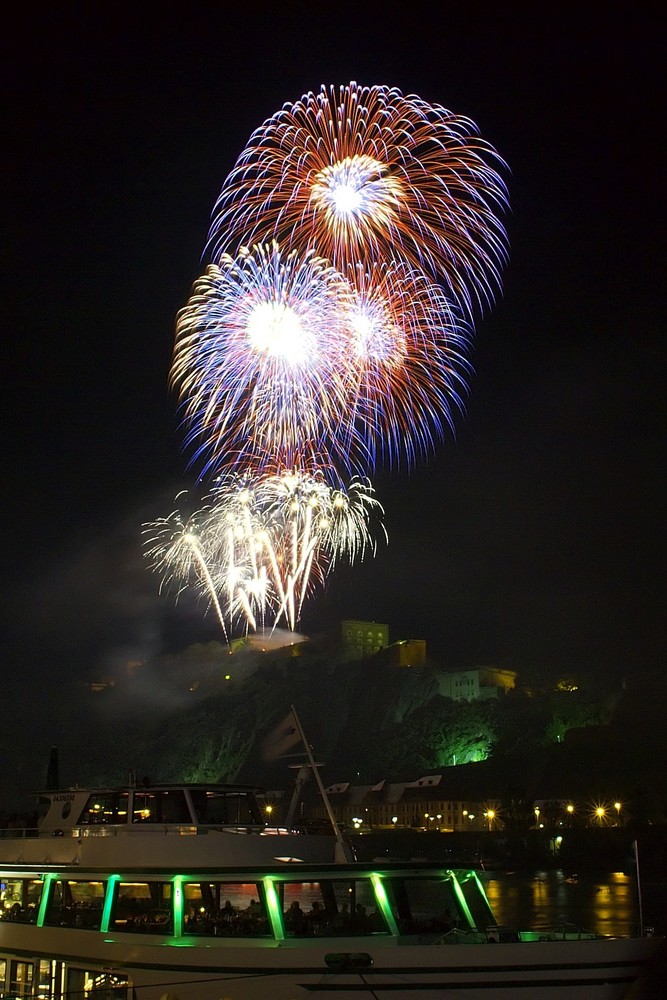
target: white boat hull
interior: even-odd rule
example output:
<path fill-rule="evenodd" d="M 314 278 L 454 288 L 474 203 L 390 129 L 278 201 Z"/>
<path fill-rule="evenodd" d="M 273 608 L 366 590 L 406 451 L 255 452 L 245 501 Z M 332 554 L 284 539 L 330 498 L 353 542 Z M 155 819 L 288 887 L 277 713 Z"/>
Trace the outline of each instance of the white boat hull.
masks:
<path fill-rule="evenodd" d="M 45 957 L 76 967 L 125 973 L 139 1000 L 161 1000 L 166 993 L 180 1000 L 290 1000 L 340 997 L 346 1000 L 433 1000 L 457 996 L 485 1000 L 531 997 L 543 1000 L 621 1000 L 638 976 L 641 967 L 661 945 L 658 939 L 601 939 L 547 942 L 404 944 L 395 939 L 336 938 L 323 941 L 312 940 L 261 941 L 247 947 L 222 939 L 190 940 L 174 945 L 173 939 L 129 934 L 117 935 L 63 928 L 37 928 L 7 924 L 0 925 L 0 953 L 25 958 Z M 332 968 L 335 955 L 341 963 Z"/>

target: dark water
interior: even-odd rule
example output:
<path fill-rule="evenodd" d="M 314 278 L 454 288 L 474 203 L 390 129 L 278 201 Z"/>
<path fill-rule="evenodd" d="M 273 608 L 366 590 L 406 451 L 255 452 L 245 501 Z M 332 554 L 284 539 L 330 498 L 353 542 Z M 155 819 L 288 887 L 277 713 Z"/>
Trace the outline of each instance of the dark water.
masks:
<path fill-rule="evenodd" d="M 595 867 L 596 852 L 583 853 L 580 864 L 558 870 L 552 863 L 544 868 L 522 864 L 492 864 L 481 870 L 472 851 L 454 851 L 444 848 L 444 842 L 436 837 L 426 841 L 426 834 L 411 835 L 406 832 L 402 837 L 368 836 L 357 840 L 355 847 L 361 859 L 389 856 L 435 861 L 457 867 L 472 863 L 477 869 L 498 922 L 509 927 L 528 929 L 569 924 L 598 934 L 627 936 L 652 927 L 656 936 L 667 938 L 667 867 L 664 863 L 664 852 L 651 856 L 650 863 L 638 874 L 628 850 L 618 852 L 618 858 L 623 860 L 623 872 L 603 866 L 613 852 L 599 851 L 600 870 Z M 628 1000 L 662 1000 L 667 994 L 667 943 L 663 943 L 660 954 L 628 994 Z"/>
<path fill-rule="evenodd" d="M 637 878 L 634 873 L 616 872 L 579 875 L 558 870 L 512 871 L 490 870 L 479 873 L 499 924 L 520 928 L 545 928 L 568 924 L 604 935 L 626 935 L 637 932 L 641 923 L 645 929 L 653 928 L 655 934 L 667 937 L 667 878 L 641 879 L 641 904 Z M 661 1000 L 667 993 L 667 945 L 663 945 L 659 956 L 627 996 L 633 1000 Z"/>

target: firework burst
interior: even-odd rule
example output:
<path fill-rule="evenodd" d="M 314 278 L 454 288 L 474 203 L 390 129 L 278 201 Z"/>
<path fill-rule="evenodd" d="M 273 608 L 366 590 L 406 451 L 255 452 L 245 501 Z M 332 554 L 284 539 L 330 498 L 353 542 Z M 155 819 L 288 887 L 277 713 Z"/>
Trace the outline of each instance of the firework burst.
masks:
<path fill-rule="evenodd" d="M 467 359 L 475 316 L 493 301 L 507 253 L 506 234 L 498 216 L 508 207 L 501 159 L 468 119 L 391 87 L 326 86 L 286 105 L 255 132 L 225 182 L 213 213 L 208 245 L 212 261 L 178 316 L 170 382 L 178 397 L 187 447 L 212 487 L 203 507 L 187 518 L 176 511 L 146 527 L 145 553 L 166 587 L 193 587 L 214 609 L 226 636 L 239 623 L 247 630 L 297 626 L 304 602 L 342 559 L 352 563 L 374 548 L 372 524 L 384 514 L 365 476 L 379 464 L 408 467 L 431 452 L 462 406 L 470 367 Z"/>
<path fill-rule="evenodd" d="M 171 382 L 178 394 L 187 431 L 186 445 L 195 445 L 196 457 L 204 458 L 207 473 L 212 477 L 228 466 L 258 468 L 268 457 L 273 466 L 286 466 L 320 457 L 318 445 L 323 441 L 336 459 L 345 461 L 345 434 L 340 434 L 353 373 L 343 361 L 349 340 L 344 325 L 345 308 L 352 294 L 348 283 L 339 273 L 310 250 L 300 257 L 295 251 L 283 254 L 276 243 L 242 250 L 236 259 L 225 255 L 195 283 L 190 301 L 178 316 Z"/>
<path fill-rule="evenodd" d="M 356 367 L 352 397 L 349 402 L 350 448 L 358 450 L 360 463 L 371 469 L 381 462 L 390 465 L 403 459 L 409 468 L 417 457 L 428 455 L 443 434 L 443 422 L 453 426 L 453 406 L 461 409 L 469 368 L 466 356 L 470 336 L 468 327 L 441 289 L 423 274 L 402 263 L 380 262 L 352 267 L 347 271 L 356 294 L 346 320 L 350 333 L 350 363 Z"/>
<path fill-rule="evenodd" d="M 340 88 L 326 87 L 287 104 L 255 131 L 224 184 L 213 213 L 208 246 L 214 257 L 243 243 L 276 238 L 286 247 L 311 247 L 341 270 L 358 261 L 388 259 L 398 256 L 436 277 L 468 315 L 493 300 L 506 258 L 506 234 L 497 214 L 507 207 L 506 187 L 499 171 L 506 166 L 492 147 L 480 138 L 473 121 L 386 86 L 360 87 L 354 82 Z"/>

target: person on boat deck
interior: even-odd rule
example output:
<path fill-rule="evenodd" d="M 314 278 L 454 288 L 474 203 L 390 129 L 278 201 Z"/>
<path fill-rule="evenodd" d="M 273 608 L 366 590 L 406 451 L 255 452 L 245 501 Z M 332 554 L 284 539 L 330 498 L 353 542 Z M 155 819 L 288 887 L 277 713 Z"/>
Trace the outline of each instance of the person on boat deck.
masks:
<path fill-rule="evenodd" d="M 236 914 L 236 911 L 230 900 L 226 900 L 220 912 L 223 919 L 229 920 L 233 919 Z"/>
<path fill-rule="evenodd" d="M 326 920 L 326 912 L 318 901 L 313 901 L 312 907 L 307 916 L 308 922 L 315 927 L 321 925 L 322 921 Z"/>
<path fill-rule="evenodd" d="M 285 915 L 285 922 L 287 929 L 295 933 L 300 933 L 306 928 L 306 917 L 302 910 L 298 901 L 294 899 Z"/>
<path fill-rule="evenodd" d="M 331 925 L 332 930 L 337 931 L 341 931 L 349 925 L 350 918 L 349 905 L 343 901 L 338 912 L 332 920 Z"/>

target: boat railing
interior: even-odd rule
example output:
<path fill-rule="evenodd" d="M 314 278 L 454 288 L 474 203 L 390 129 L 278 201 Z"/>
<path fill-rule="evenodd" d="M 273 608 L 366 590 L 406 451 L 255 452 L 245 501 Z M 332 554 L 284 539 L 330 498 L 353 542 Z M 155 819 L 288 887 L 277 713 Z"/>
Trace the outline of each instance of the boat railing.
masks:
<path fill-rule="evenodd" d="M 78 826 L 65 829 L 57 829 L 42 832 L 41 836 L 68 837 L 79 839 L 137 836 L 160 834 L 166 836 L 205 836 L 220 833 L 244 836 L 248 835 L 277 836 L 295 835 L 293 830 L 283 827 L 268 827 L 262 824 L 188 824 L 146 823 L 144 824 L 99 824 Z"/>
<path fill-rule="evenodd" d="M 205 836 L 220 833 L 236 835 L 287 836 L 310 836 L 312 832 L 285 827 L 250 824 L 222 823 L 210 824 L 174 823 L 143 823 L 139 824 L 93 824 L 51 829 L 32 827 L 0 828 L 0 839 L 17 839 L 55 837 L 61 837 L 81 839 L 150 835 L 161 834 L 167 836 Z"/>
<path fill-rule="evenodd" d="M 39 828 L 30 826 L 32 827 L 10 827 L 0 828 L 0 839 L 13 839 L 34 838 L 39 836 Z"/>

